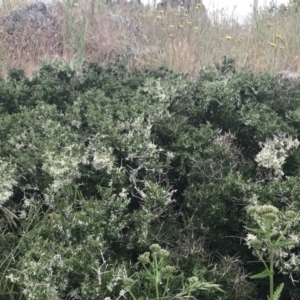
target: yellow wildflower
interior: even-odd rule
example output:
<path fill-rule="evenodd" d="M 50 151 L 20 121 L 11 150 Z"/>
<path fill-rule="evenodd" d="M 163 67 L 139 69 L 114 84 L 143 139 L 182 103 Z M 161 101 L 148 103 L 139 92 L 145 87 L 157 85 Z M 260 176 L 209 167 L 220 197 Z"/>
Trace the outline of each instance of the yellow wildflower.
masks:
<path fill-rule="evenodd" d="M 78 5 L 78 3 L 74 3 L 73 5 L 77 7 Z"/>
<path fill-rule="evenodd" d="M 271 42 L 268 42 L 269 45 L 273 47 L 276 47 L 276 44 Z"/>
<path fill-rule="evenodd" d="M 240 38 L 239 37 L 238 42 L 242 42 L 244 39 L 245 38 Z"/>
<path fill-rule="evenodd" d="M 174 27 L 175 26 L 171 24 L 170 26 L 169 24 L 169 28 L 173 29 Z"/>
<path fill-rule="evenodd" d="M 163 14 L 165 12 L 162 10 L 157 11 L 160 13 L 158 14 Z"/>
<path fill-rule="evenodd" d="M 198 10 L 199 10 L 199 6 L 196 6 L 195 9 Z"/>
<path fill-rule="evenodd" d="M 185 27 L 181 24 L 180 23 L 179 28 L 183 28 Z"/>
<path fill-rule="evenodd" d="M 276 37 L 277 39 L 281 39 L 282 37 L 280 34 L 276 34 Z"/>
<path fill-rule="evenodd" d="M 161 19 L 163 18 L 159 15 L 155 17 L 157 18 L 155 19 Z"/>
<path fill-rule="evenodd" d="M 278 48 L 283 49 L 284 49 L 284 46 L 281 46 Z"/>
<path fill-rule="evenodd" d="M 184 6 L 179 6 L 179 9 L 184 9 Z"/>
<path fill-rule="evenodd" d="M 232 38 L 230 35 L 226 35 L 226 38 L 227 40 L 231 40 Z"/>
<path fill-rule="evenodd" d="M 195 26 L 194 29 L 196 31 L 199 29 L 198 26 Z"/>
<path fill-rule="evenodd" d="M 275 23 L 268 23 L 268 27 L 272 27 L 274 24 Z"/>
<path fill-rule="evenodd" d="M 173 34 L 170 34 L 169 37 L 173 37 Z"/>
<path fill-rule="evenodd" d="M 192 22 L 191 21 L 187 21 L 187 24 L 192 24 Z"/>

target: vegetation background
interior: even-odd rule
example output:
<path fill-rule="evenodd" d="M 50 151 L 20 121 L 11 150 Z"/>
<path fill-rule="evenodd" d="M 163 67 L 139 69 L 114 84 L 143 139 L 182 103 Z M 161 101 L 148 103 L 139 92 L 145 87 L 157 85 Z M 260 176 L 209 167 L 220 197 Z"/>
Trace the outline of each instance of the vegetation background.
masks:
<path fill-rule="evenodd" d="M 285 70 L 298 72 L 298 1 L 293 1 L 287 6 L 275 7 L 259 12 L 255 24 L 241 25 L 219 13 L 208 19 L 199 3 L 188 13 L 184 9 L 159 11 L 135 5 L 102 3 L 98 1 L 82 2 L 67 1 L 48 6 L 60 21 L 59 32 L 48 29 L 33 31 L 29 27 L 10 36 L 2 32 L 0 57 L 2 77 L 0 81 L 0 229 L 0 299 L 202 299 L 206 300 L 257 299 L 299 299 L 299 205 L 299 161 L 300 83 L 296 80 L 285 80 L 274 75 L 275 71 Z M 4 15 L 22 3 L 4 1 L 0 13 Z"/>
<path fill-rule="evenodd" d="M 258 71 L 263 71 L 267 70 L 271 72 L 282 70 L 299 71 L 299 25 L 298 0 L 292 0 L 290 4 L 277 7 L 273 5 L 260 11 L 255 24 L 250 21 L 240 25 L 235 14 L 229 15 L 224 11 L 216 11 L 208 17 L 201 2 L 187 13 L 183 10 L 163 10 L 159 11 L 152 8 L 129 4 L 125 2 L 111 5 L 98 0 L 74 1 L 68 0 L 47 5 L 49 10 L 57 17 L 61 25 L 55 33 L 50 30 L 33 32 L 29 29 L 18 36 L 2 38 L 0 60 L 1 72 L 4 76 L 10 67 L 22 68 L 29 75 L 47 57 L 52 60 L 63 60 L 80 66 L 83 62 L 97 62 L 103 65 L 117 56 L 122 56 L 130 67 L 157 67 L 164 66 L 171 70 L 188 73 L 191 79 L 196 78 L 201 67 L 214 64 L 225 55 L 235 59 L 237 67 Z M 19 0 L 3 0 L 0 15 L 5 16 L 12 10 L 30 2 Z"/>

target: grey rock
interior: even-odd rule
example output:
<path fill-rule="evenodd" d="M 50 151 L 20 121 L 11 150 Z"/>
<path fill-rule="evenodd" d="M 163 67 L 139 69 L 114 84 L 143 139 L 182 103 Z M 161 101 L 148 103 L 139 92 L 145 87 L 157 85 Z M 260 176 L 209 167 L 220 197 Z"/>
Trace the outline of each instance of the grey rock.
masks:
<path fill-rule="evenodd" d="M 17 31 L 21 30 L 28 26 L 33 29 L 39 29 L 51 24 L 52 26 L 57 24 L 57 21 L 54 15 L 51 14 L 44 3 L 39 1 L 29 6 L 23 7 L 19 9 L 13 11 L 7 16 L 0 18 L 0 27 L 3 32 L 7 33 L 12 34 Z"/>
<path fill-rule="evenodd" d="M 275 73 L 276 77 L 278 78 L 280 82 L 284 82 L 286 83 L 291 82 L 289 83 L 295 82 L 299 82 L 300 80 L 300 74 L 289 71 L 280 71 Z"/>
<path fill-rule="evenodd" d="M 186 12 L 189 12 L 194 9 L 194 8 L 196 4 L 197 3 L 201 4 L 201 8 L 205 11 L 206 14 L 206 10 L 203 4 L 202 0 L 197 0 L 199 1 L 193 0 L 163 0 L 162 2 L 158 3 L 158 8 L 161 9 L 159 8 L 167 9 L 168 7 L 171 8 L 179 8 L 177 7 L 182 6 L 185 8 Z"/>
<path fill-rule="evenodd" d="M 204 24 L 210 24 L 210 22 L 207 11 L 204 5 L 202 0 L 161 0 L 163 1 L 157 4 L 157 8 L 160 10 L 167 10 L 169 9 L 174 10 L 178 10 L 181 14 L 186 13 L 192 13 L 197 11 L 197 13 L 199 16 L 199 21 L 200 21 Z M 197 9 L 196 7 L 197 4 Z"/>

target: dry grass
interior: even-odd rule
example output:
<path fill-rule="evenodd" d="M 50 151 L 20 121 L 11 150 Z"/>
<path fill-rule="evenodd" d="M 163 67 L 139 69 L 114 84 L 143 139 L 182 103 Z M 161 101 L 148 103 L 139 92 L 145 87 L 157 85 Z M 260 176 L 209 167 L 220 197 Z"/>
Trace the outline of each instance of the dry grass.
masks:
<path fill-rule="evenodd" d="M 4 76 L 10 67 L 22 68 L 30 75 L 32 70 L 36 69 L 45 58 L 53 60 L 63 59 L 77 66 L 91 61 L 105 64 L 119 56 L 127 60 L 129 66 L 140 67 L 148 67 L 165 66 L 171 69 L 188 73 L 192 79 L 196 77 L 201 67 L 211 65 L 222 59 L 224 55 L 235 59 L 238 68 L 247 68 L 257 71 L 269 71 L 288 70 L 298 73 L 300 69 L 299 47 L 300 43 L 300 23 L 298 22 L 300 15 L 292 5 L 286 12 L 271 17 L 268 13 L 261 12 L 254 27 L 251 23 L 240 25 L 233 16 L 229 19 L 222 10 L 215 12 L 208 21 L 201 6 L 193 10 L 187 15 L 182 11 L 175 10 L 159 11 L 144 7 L 122 4 L 111 6 L 104 4 L 105 0 L 71 0 L 64 3 L 54 3 L 48 6 L 49 10 L 58 18 L 59 26 L 54 29 L 41 30 L 34 32 L 28 28 L 22 32 L 8 36 L 2 35 L 2 40 L 0 46 L 0 72 Z M 0 10 L 0 16 L 6 15 L 13 9 L 24 5 L 24 1 L 12 1 L 5 0 Z M 25 1 L 29 3 L 34 1 Z"/>

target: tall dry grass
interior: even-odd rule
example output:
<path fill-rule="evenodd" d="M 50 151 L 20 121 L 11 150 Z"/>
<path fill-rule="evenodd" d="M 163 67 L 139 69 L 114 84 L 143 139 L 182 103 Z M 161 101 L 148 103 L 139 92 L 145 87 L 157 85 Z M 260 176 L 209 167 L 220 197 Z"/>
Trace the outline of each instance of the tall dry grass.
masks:
<path fill-rule="evenodd" d="M 220 10 L 215 12 L 207 18 L 201 5 L 197 5 L 188 14 L 182 9 L 161 11 L 137 5 L 123 4 L 108 5 L 105 0 L 65 0 L 61 2 L 55 2 L 48 5 L 49 10 L 57 17 L 59 26 L 55 28 L 42 29 L 37 32 L 27 28 L 22 32 L 7 36 L 2 34 L 0 46 L 0 71 L 3 76 L 10 67 L 23 68 L 29 76 L 32 71 L 37 68 L 44 59 L 57 60 L 64 60 L 78 67 L 90 61 L 105 64 L 113 60 L 118 56 L 124 58 L 130 67 L 154 67 L 163 66 L 176 71 L 181 71 L 189 74 L 191 79 L 196 77 L 201 67 L 211 65 L 219 61 L 225 56 L 235 59 L 237 67 L 251 69 L 257 71 L 267 71 L 289 70 L 295 72 L 300 72 L 300 24 L 299 19 L 300 15 L 295 6 L 288 6 L 286 10 L 272 16 L 268 13 L 263 11 L 259 13 L 255 24 L 251 24 L 250 20 L 244 24 L 239 24 L 234 14 Z M 24 1 L 2 0 L 2 5 L 0 9 L 0 17 L 6 15 L 12 10 L 24 5 Z M 29 3 L 34 1 L 25 1 Z"/>

